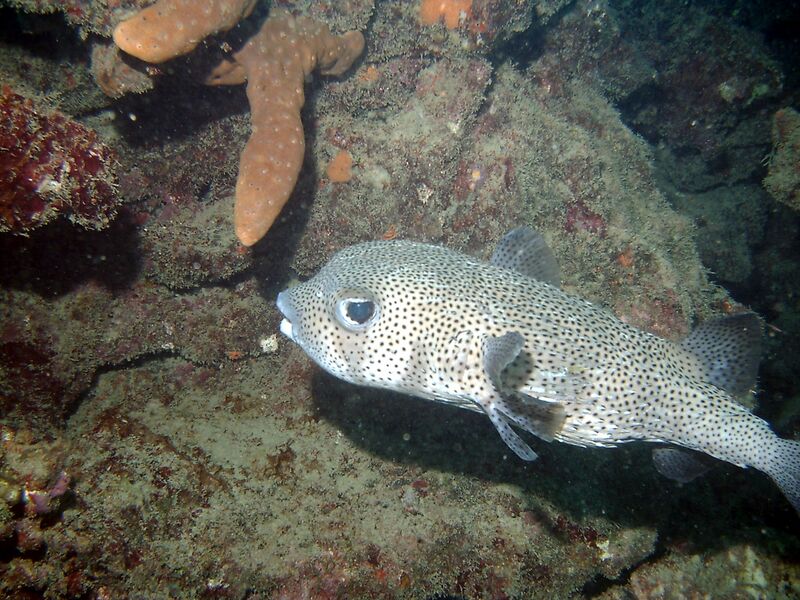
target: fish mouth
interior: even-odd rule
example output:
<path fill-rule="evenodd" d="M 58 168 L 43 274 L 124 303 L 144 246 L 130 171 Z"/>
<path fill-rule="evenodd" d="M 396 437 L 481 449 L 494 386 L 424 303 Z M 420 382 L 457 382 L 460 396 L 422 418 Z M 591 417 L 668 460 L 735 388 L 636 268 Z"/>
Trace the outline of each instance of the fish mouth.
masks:
<path fill-rule="evenodd" d="M 284 316 L 280 324 L 279 329 L 284 335 L 293 341 L 297 342 L 295 328 L 292 322 L 295 316 L 294 311 L 291 306 L 288 296 L 288 291 L 279 292 L 276 303 L 279 310 Z"/>

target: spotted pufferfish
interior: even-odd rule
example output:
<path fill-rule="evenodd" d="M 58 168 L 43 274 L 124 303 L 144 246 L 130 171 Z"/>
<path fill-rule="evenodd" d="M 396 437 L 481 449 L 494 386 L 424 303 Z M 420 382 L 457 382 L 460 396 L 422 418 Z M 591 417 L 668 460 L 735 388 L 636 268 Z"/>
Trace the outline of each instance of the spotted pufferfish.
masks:
<path fill-rule="evenodd" d="M 537 455 L 513 428 L 524 430 L 546 441 L 554 440 L 584 447 L 610 447 L 633 440 L 669 444 L 652 453 L 659 472 L 686 482 L 705 469 L 693 450 L 742 467 L 753 467 L 769 475 L 794 507 L 800 513 L 800 442 L 778 437 L 765 422 L 734 400 L 754 387 L 761 346 L 761 323 L 754 313 L 746 312 L 704 322 L 679 344 L 627 325 L 607 310 L 559 290 L 560 276 L 557 262 L 541 235 L 525 227 L 512 230 L 501 240 L 488 264 L 443 247 L 401 240 L 367 242 L 340 250 L 313 278 L 279 293 L 277 304 L 284 317 L 279 328 L 328 373 L 352 383 L 396 391 L 487 414 L 505 443 L 523 460 L 534 460 Z"/>

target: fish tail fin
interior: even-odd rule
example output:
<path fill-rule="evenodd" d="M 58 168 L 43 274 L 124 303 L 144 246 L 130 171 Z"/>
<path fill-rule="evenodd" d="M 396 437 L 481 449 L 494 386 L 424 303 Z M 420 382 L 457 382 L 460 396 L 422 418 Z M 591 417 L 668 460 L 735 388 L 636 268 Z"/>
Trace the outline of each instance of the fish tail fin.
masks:
<path fill-rule="evenodd" d="M 796 511 L 800 514 L 800 441 L 782 439 L 775 437 L 775 447 L 772 453 L 770 464 L 763 469 L 779 487 Z"/>
<path fill-rule="evenodd" d="M 703 452 L 716 458 L 744 468 L 754 468 L 770 476 L 796 511 L 800 514 L 800 441 L 780 438 L 765 420 L 758 417 L 736 402 L 722 390 L 710 387 L 698 396 L 703 402 L 693 402 L 694 397 L 688 398 L 684 405 L 687 409 L 685 425 L 671 441 L 688 449 Z"/>

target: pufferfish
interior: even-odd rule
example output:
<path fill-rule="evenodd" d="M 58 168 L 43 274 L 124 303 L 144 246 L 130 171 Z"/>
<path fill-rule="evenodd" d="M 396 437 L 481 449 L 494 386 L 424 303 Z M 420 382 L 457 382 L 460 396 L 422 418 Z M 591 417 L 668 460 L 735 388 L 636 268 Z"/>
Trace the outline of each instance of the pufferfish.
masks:
<path fill-rule="evenodd" d="M 534 460 L 537 455 L 514 429 L 521 429 L 547 441 L 555 440 L 583 447 L 609 447 L 634 440 L 670 444 L 654 454 L 657 469 L 677 480 L 687 480 L 702 471 L 693 455 L 675 447 L 700 452 L 741 467 L 753 467 L 769 475 L 794 507 L 800 513 L 800 442 L 778 437 L 766 423 L 734 399 L 753 388 L 759 362 L 761 333 L 759 318 L 750 311 L 704 322 L 679 343 L 665 340 L 623 322 L 607 310 L 559 290 L 560 276 L 557 262 L 541 235 L 527 228 L 517 228 L 503 237 L 488 264 L 443 247 L 403 240 L 366 242 L 340 250 L 313 278 L 279 293 L 276 304 L 284 317 L 279 328 L 327 372 L 350 383 L 382 388 L 487 414 L 503 441 L 523 460 Z"/>

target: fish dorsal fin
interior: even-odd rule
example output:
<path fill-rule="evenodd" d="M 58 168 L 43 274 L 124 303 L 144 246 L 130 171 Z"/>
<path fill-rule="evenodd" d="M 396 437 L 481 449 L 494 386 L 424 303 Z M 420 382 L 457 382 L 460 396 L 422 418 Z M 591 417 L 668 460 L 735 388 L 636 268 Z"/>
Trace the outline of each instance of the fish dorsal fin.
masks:
<path fill-rule="evenodd" d="M 495 266 L 516 271 L 534 279 L 547 283 L 556 287 L 560 287 L 560 269 L 555 257 L 542 236 L 538 233 L 526 227 L 519 227 L 508 232 L 499 242 L 491 258 L 490 263 Z"/>
<path fill-rule="evenodd" d="M 564 421 L 564 408 L 559 404 L 545 401 L 518 392 L 506 393 L 502 382 L 502 372 L 519 354 L 524 346 L 524 338 L 517 332 L 508 332 L 502 336 L 486 338 L 483 346 L 485 371 L 495 391 L 501 397 L 494 402 L 503 416 L 525 430 L 547 441 L 552 441 L 555 433 L 561 429 Z"/>
<path fill-rule="evenodd" d="M 753 312 L 745 312 L 703 322 L 680 343 L 682 347 L 696 356 L 705 370 L 704 376 L 707 381 L 735 396 L 744 395 L 755 387 L 762 346 L 760 318 Z"/>
<path fill-rule="evenodd" d="M 652 455 L 653 463 L 659 473 L 663 476 L 683 484 L 687 483 L 707 472 L 710 468 L 703 456 L 687 450 L 670 447 L 653 448 Z"/>

